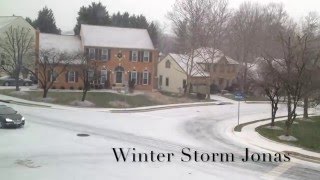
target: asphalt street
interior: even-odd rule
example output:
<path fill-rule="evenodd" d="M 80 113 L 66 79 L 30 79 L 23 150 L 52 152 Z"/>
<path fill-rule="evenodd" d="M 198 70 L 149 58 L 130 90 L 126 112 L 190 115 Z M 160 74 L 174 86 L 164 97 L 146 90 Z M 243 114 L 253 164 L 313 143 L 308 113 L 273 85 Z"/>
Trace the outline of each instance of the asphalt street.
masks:
<path fill-rule="evenodd" d="M 147 179 L 266 179 L 318 179 L 320 174 L 320 168 L 319 164 L 299 162 L 280 163 L 258 162 L 250 162 L 244 163 L 238 160 L 234 162 L 181 162 L 178 158 L 171 162 L 162 163 L 158 162 L 149 163 L 141 162 L 134 163 L 130 162 L 117 162 L 111 148 L 134 148 L 142 152 L 152 151 L 179 154 L 182 148 L 187 147 L 191 149 L 206 153 L 234 153 L 236 157 L 243 155 L 246 146 L 232 138 L 230 132 L 237 122 L 237 104 L 221 105 L 181 108 L 139 113 L 112 113 L 100 111 L 96 109 L 31 107 L 18 105 L 9 105 L 26 117 L 26 127 L 19 129 L 0 129 L 0 179 L 10 180 L 25 179 L 39 180 L 48 179 Z M 243 104 L 241 108 L 241 116 L 240 121 L 244 122 L 269 116 L 269 104 Z M 85 133 L 91 135 L 87 137 L 78 137 L 77 133 Z M 260 152 L 261 150 L 250 147 L 252 152 Z M 285 113 L 285 108 L 281 107 L 279 113 Z"/>

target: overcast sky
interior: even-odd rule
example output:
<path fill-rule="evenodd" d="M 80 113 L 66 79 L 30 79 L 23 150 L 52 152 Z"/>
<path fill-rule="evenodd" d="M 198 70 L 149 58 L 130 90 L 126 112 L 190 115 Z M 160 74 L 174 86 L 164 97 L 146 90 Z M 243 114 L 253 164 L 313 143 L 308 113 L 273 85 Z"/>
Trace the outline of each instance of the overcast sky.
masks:
<path fill-rule="evenodd" d="M 61 31 L 71 31 L 75 25 L 77 14 L 81 6 L 87 6 L 93 2 L 100 2 L 96 0 L 0 0 L 0 16 L 9 16 L 14 15 L 26 17 L 30 17 L 31 19 L 35 19 L 39 10 L 46 6 L 47 6 L 53 10 L 55 17 L 57 26 L 63 30 Z M 170 10 L 175 1 L 176 0 L 100 0 L 107 8 L 110 14 L 120 11 L 121 12 L 127 11 L 131 14 L 144 14 L 148 19 L 157 21 L 164 25 L 170 23 L 166 17 L 167 12 Z M 249 1 L 265 3 L 274 2 L 279 2 L 283 3 L 288 13 L 297 19 L 305 15 L 310 11 L 316 11 L 320 13 L 320 0 L 229 0 L 230 8 L 237 8 L 242 2 Z"/>

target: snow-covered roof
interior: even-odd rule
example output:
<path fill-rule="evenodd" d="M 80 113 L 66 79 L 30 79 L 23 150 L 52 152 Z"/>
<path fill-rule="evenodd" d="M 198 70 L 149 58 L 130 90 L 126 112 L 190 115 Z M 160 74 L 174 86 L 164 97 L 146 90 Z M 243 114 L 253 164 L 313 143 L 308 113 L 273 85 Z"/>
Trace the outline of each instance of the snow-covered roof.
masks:
<path fill-rule="evenodd" d="M 187 64 L 191 64 L 190 63 L 188 60 L 189 57 L 187 55 L 179 54 L 175 54 L 171 53 L 169 54 L 182 69 L 182 70 L 186 72 L 188 71 L 188 66 L 191 67 Z M 209 73 L 205 72 L 202 67 L 198 64 L 195 63 L 193 69 L 192 67 L 192 71 L 191 75 L 194 77 L 208 77 L 209 75 Z"/>
<path fill-rule="evenodd" d="M 195 56 L 194 61 L 198 63 L 218 63 L 221 59 L 225 58 L 227 63 L 230 64 L 239 64 L 238 62 L 227 56 L 220 50 L 216 49 L 208 48 L 200 48 L 195 51 Z M 214 55 L 214 59 L 211 58 L 212 55 Z"/>
<path fill-rule="evenodd" d="M 53 49 L 62 52 L 74 53 L 81 52 L 82 50 L 81 41 L 79 37 L 78 36 L 60 35 L 54 34 L 40 33 L 39 38 L 40 49 L 43 49 L 48 50 Z"/>
<path fill-rule="evenodd" d="M 147 30 L 145 29 L 126 28 L 112 27 L 104 26 L 100 26 L 81 24 L 81 39 L 84 46 L 106 47 L 121 48 L 141 49 L 152 50 L 154 49 L 151 39 Z"/>
<path fill-rule="evenodd" d="M 20 17 L 16 16 L 0 16 L 0 29 L 4 28 L 5 27 L 10 24 L 18 18 Z"/>

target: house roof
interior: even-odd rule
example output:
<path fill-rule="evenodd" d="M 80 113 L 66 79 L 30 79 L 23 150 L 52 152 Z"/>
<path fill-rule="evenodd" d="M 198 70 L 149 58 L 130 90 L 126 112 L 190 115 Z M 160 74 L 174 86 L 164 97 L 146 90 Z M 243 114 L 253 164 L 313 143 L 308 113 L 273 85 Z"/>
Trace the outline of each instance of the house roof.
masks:
<path fill-rule="evenodd" d="M 93 25 L 81 24 L 81 39 L 84 46 L 106 47 L 125 48 L 138 49 L 142 49 L 153 50 L 154 48 L 151 39 L 147 30 L 146 29 L 124 28 L 104 26 L 97 26 Z"/>
<path fill-rule="evenodd" d="M 20 17 L 18 16 L 0 16 L 0 29 L 1 29 L 12 23 L 14 21 Z"/>
<path fill-rule="evenodd" d="M 182 70 L 186 72 L 188 71 L 188 67 L 190 62 L 188 62 L 188 56 L 186 55 L 180 54 L 176 54 L 170 53 L 169 55 L 173 58 L 176 63 L 180 66 Z M 202 67 L 198 64 L 195 64 L 192 70 L 191 75 L 194 77 L 208 77 L 209 75 L 209 73 L 205 72 Z"/>
<path fill-rule="evenodd" d="M 44 49 L 48 50 L 53 49 L 62 52 L 74 53 L 81 52 L 82 50 L 81 41 L 79 37 L 78 36 L 62 35 L 52 34 L 44 33 L 40 33 L 39 37 L 39 41 L 40 49 Z"/>
<path fill-rule="evenodd" d="M 220 50 L 219 49 L 205 48 L 200 48 L 195 51 L 195 56 L 194 61 L 198 63 L 214 63 L 214 64 L 219 62 L 220 60 L 225 59 L 228 64 L 239 64 L 238 62 L 227 56 Z M 211 57 L 213 54 L 214 56 L 214 58 L 212 60 Z"/>

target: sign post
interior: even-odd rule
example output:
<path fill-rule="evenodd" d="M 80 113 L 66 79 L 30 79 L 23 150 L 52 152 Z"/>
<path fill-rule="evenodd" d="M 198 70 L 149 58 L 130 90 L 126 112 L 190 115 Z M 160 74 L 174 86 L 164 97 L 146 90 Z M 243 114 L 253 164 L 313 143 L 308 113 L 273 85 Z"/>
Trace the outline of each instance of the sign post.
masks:
<path fill-rule="evenodd" d="M 238 102 L 238 126 L 240 122 L 239 123 L 240 119 L 240 101 L 243 101 L 245 98 L 243 93 L 239 92 L 237 92 L 234 97 Z"/>

